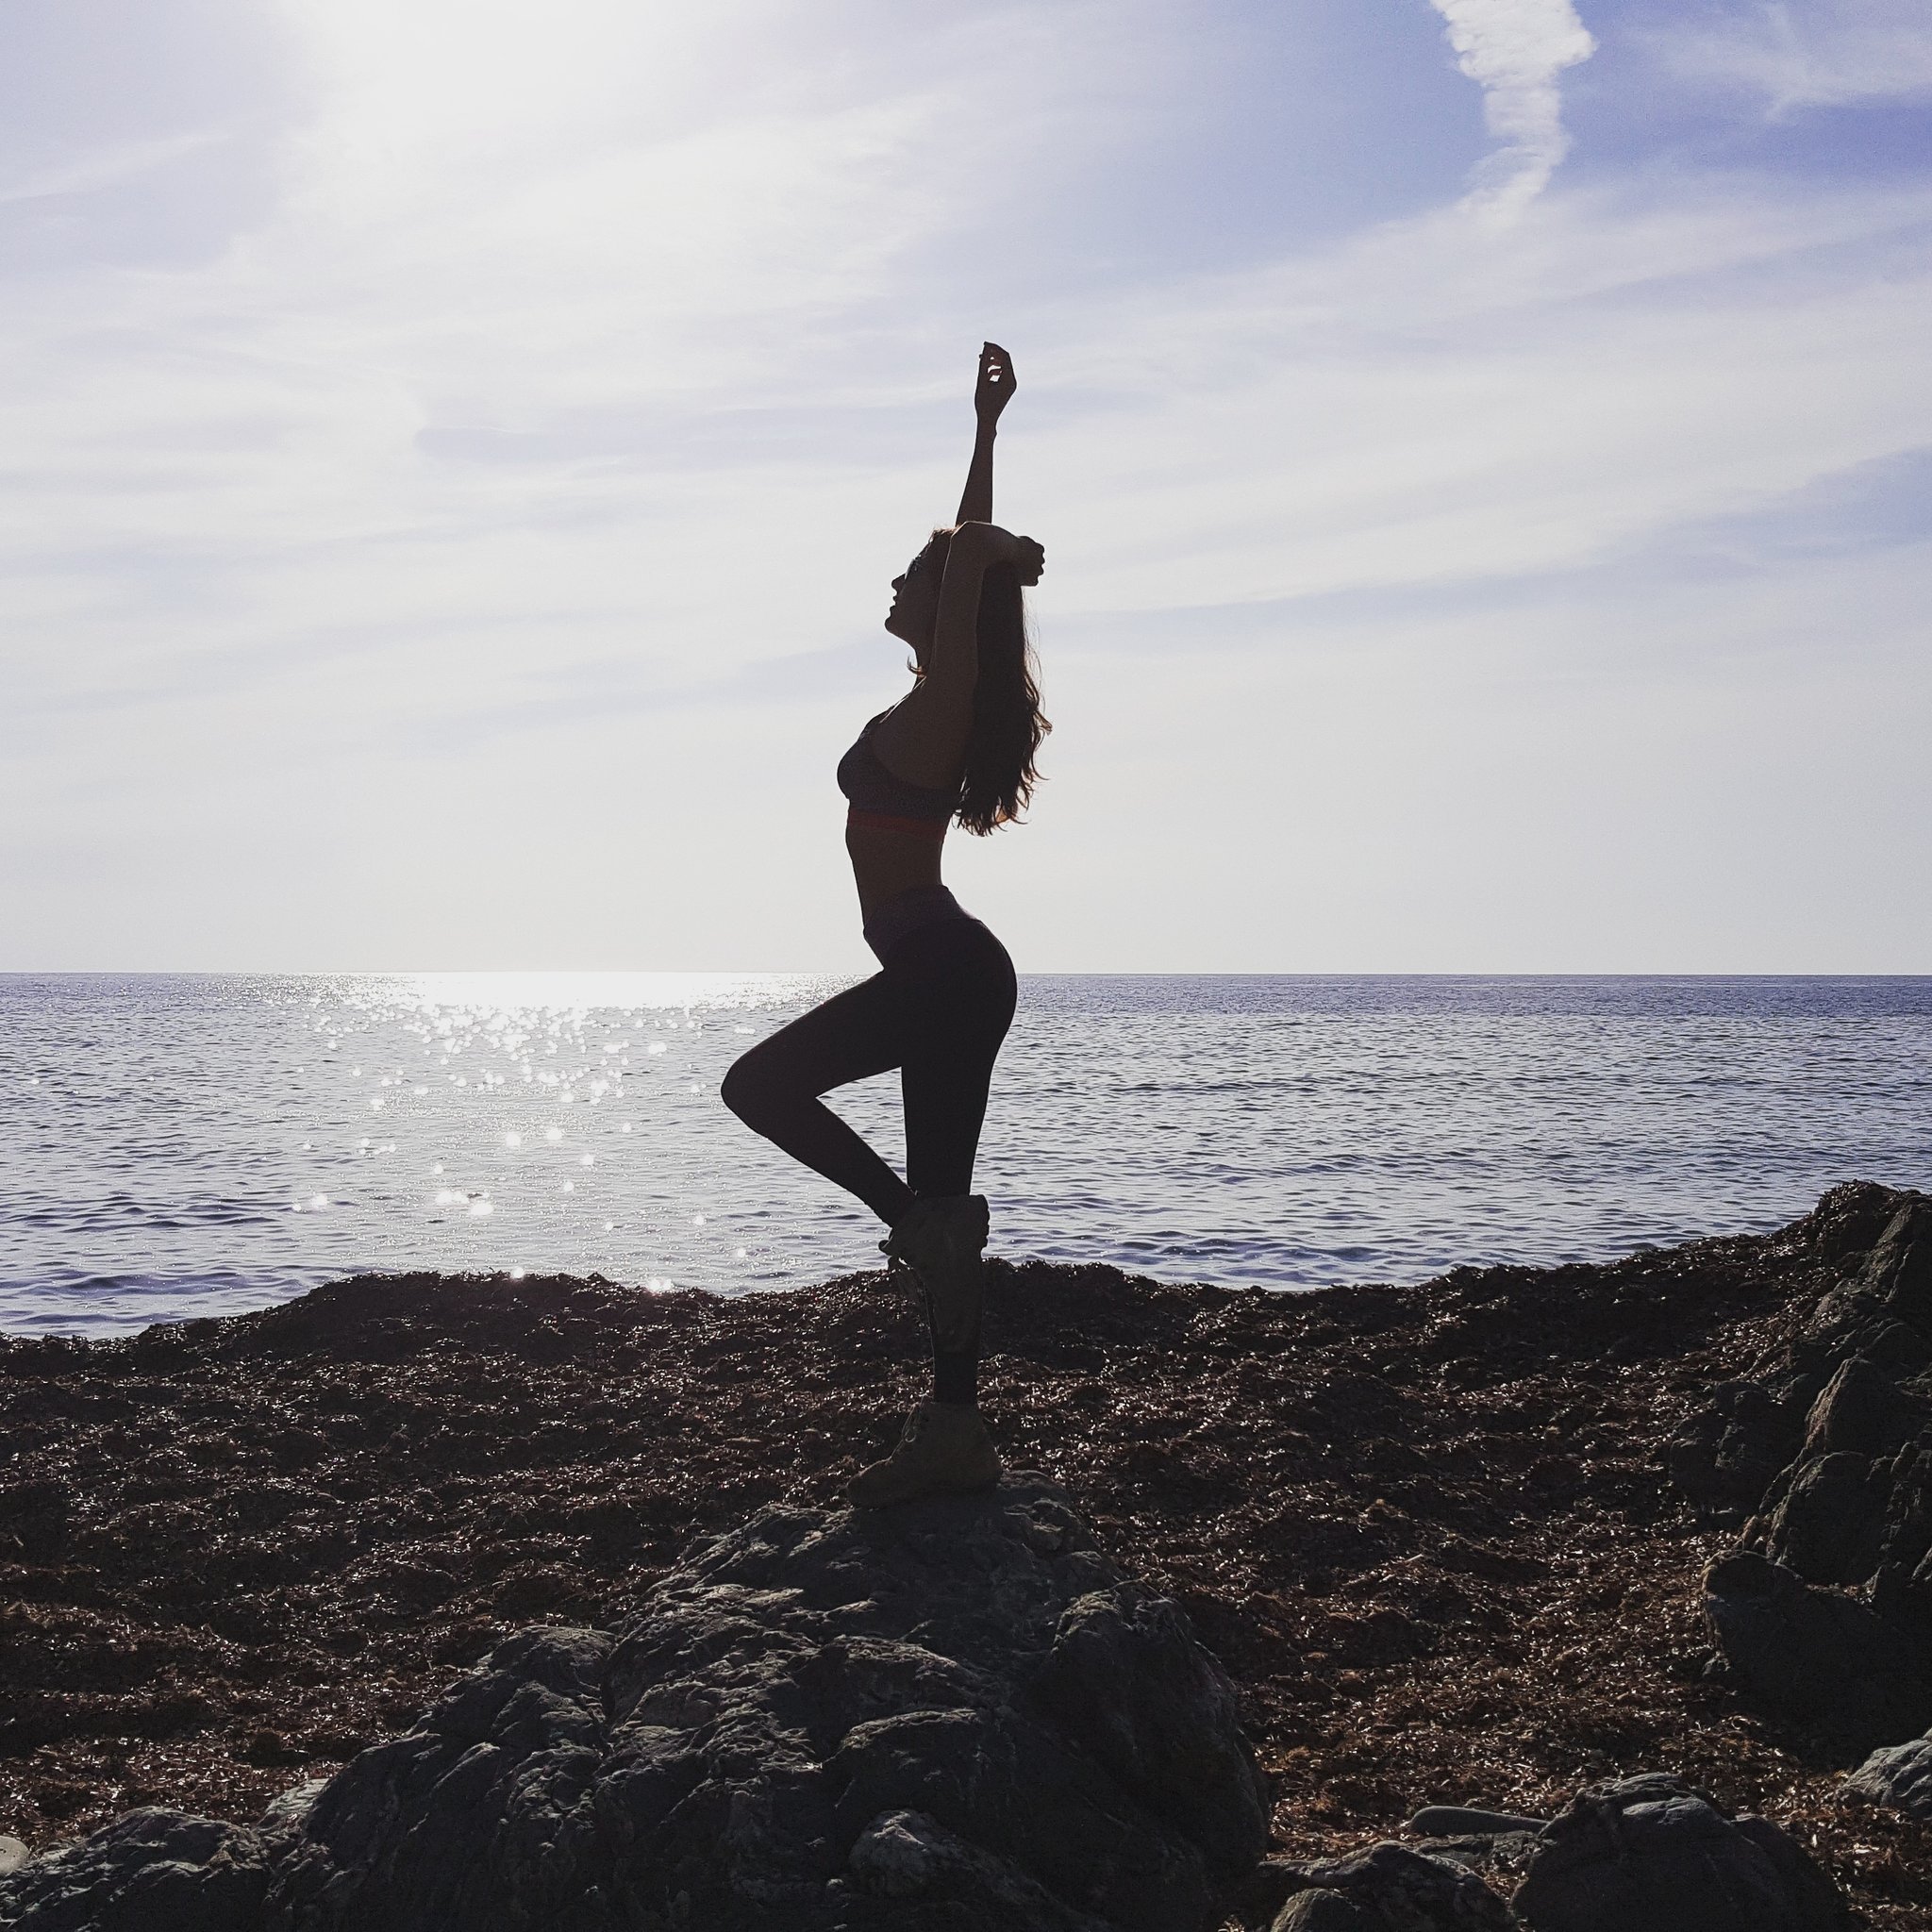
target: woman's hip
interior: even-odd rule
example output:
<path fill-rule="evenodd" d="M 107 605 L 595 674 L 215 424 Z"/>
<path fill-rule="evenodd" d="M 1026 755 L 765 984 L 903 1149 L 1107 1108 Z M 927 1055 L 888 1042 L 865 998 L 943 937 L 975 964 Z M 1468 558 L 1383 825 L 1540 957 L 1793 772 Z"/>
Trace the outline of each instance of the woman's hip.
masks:
<path fill-rule="evenodd" d="M 1004 1034 L 1016 1006 L 1017 983 L 1013 963 L 1003 943 L 983 923 L 967 915 L 923 924 L 898 937 L 883 953 L 881 978 L 914 1010 L 931 1023 L 951 1024 Z"/>

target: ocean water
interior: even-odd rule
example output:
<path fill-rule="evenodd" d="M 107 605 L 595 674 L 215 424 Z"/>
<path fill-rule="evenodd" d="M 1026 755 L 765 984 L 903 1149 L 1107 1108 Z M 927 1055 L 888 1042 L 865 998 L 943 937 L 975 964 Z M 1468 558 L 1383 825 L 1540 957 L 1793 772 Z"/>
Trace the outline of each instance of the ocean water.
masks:
<path fill-rule="evenodd" d="M 1417 1281 L 1458 1263 L 1607 1258 L 1648 1243 L 1778 1225 L 1843 1178 L 1932 1186 L 1932 979 L 1085 976 L 1029 978 L 995 1084 L 977 1182 L 993 1199 L 995 1253 L 1111 1262 L 1158 1277 L 1291 1289 L 1345 1280 Z M 357 1269 L 594 1271 L 638 1285 L 753 1292 L 876 1264 L 876 1229 L 864 1210 L 743 1130 L 715 1095 L 736 1054 L 844 982 L 787 975 L 0 976 L 0 1328 L 96 1334 L 266 1305 Z M 895 1081 L 846 1088 L 834 1103 L 891 1158 L 900 1149 Z"/>

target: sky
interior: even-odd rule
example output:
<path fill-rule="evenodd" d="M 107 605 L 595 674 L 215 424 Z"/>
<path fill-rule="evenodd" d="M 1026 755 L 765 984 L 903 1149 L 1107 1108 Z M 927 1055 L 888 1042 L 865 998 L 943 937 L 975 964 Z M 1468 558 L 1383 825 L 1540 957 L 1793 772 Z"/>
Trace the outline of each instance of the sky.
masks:
<path fill-rule="evenodd" d="M 905 650 L 880 629 L 891 578 L 958 500 L 979 341 L 1006 343 L 1021 383 L 1000 438 L 996 514 L 1048 548 L 1035 615 L 1052 735 L 1028 824 L 947 846 L 948 879 L 1028 971 L 1932 972 L 1932 11 L 1920 0 L 72 0 L 0 8 L 0 970 L 866 969 L 831 771 L 859 723 L 903 691 Z"/>

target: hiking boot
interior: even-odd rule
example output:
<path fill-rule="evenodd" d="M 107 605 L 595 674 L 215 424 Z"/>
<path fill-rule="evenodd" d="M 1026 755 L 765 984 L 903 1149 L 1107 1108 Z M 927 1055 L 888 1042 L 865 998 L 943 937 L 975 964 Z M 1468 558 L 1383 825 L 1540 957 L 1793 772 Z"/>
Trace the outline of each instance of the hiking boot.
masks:
<path fill-rule="evenodd" d="M 889 1456 L 862 1470 L 847 1486 L 848 1498 L 857 1507 L 875 1508 L 933 1494 L 968 1492 L 991 1487 L 1000 1477 L 1001 1463 L 976 1406 L 927 1400 L 921 1401 L 908 1415 L 899 1443 Z"/>
<path fill-rule="evenodd" d="M 916 1274 L 924 1289 L 935 1349 L 945 1353 L 977 1351 L 984 1289 L 982 1255 L 989 1237 L 989 1210 L 985 1196 L 921 1196 L 879 1245 L 885 1254 Z"/>

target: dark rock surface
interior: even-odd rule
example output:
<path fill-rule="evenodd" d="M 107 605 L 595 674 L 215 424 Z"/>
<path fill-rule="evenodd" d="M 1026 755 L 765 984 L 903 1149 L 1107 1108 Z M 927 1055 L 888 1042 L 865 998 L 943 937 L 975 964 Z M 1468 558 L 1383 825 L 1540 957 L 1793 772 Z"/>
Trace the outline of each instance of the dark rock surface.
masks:
<path fill-rule="evenodd" d="M 449 1690 L 408 1734 L 364 1752 L 257 1832 L 147 1810 L 0 1885 L 0 1923 L 28 1932 L 91 1932 L 166 1922 L 189 1932 L 620 1932 L 685 1924 L 726 1932 L 1195 1932 L 1266 1848 L 1266 1790 L 1237 1724 L 1232 1688 L 1172 1604 L 1138 1589 L 1100 1554 L 1062 1492 L 1041 1481 L 1012 1481 L 991 1494 L 879 1512 L 769 1509 L 688 1555 L 615 1633 L 551 1625 L 519 1633 Z"/>
<path fill-rule="evenodd" d="M 158 1807 L 130 1813 L 85 1841 L 27 1863 L 0 1881 L 0 1926 L 32 1928 L 32 1932 L 258 1932 L 269 1874 L 269 1847 L 261 1833 L 246 1826 L 197 1819 Z"/>
<path fill-rule="evenodd" d="M 1932 1714 L 1919 1649 L 1910 1638 L 1856 1596 L 1808 1587 L 1795 1572 L 1745 1549 L 1722 1557 L 1706 1572 L 1706 1615 L 1729 1670 L 1725 1679 L 1751 1700 L 1805 1724 L 1836 1754 L 1854 1755 L 1876 1737 L 1898 1737 Z"/>
<path fill-rule="evenodd" d="M 1843 1790 L 1852 1798 L 1888 1807 L 1922 1820 L 1932 1822 L 1932 1735 L 1874 1752 L 1845 1782 Z"/>
<path fill-rule="evenodd" d="M 1475 1874 L 1456 1859 L 1386 1841 L 1346 1858 L 1303 1866 L 1296 1874 L 1306 1888 L 1289 1898 L 1273 1922 L 1273 1932 L 1510 1932 L 1515 1924 L 1508 1905 Z"/>
<path fill-rule="evenodd" d="M 1669 1774 L 1654 1774 L 1616 1782 L 1577 1797 L 1566 1811 L 1544 1827 L 1513 1903 L 1518 1917 L 1536 1932 L 1842 1932 L 1854 1923 L 1845 1900 L 1797 1842 L 1775 1825 L 1757 1816 L 1728 1817 L 1711 1799 Z"/>
<path fill-rule="evenodd" d="M 1845 1761 L 1932 1724 L 1932 1197 L 1844 1190 L 1839 1228 L 1820 1227 L 1819 1244 L 1840 1264 L 1839 1277 L 1793 1320 L 1749 1376 L 1730 1382 L 1667 1445 L 1665 1466 L 1690 1496 L 1719 1517 L 1744 1518 L 1737 1552 L 1711 1565 L 1706 1575 L 1707 1623 L 1739 1692 L 1814 1733 L 1823 1748 Z"/>
<path fill-rule="evenodd" d="M 1649 1774 L 1589 1789 L 1547 1823 L 1472 1807 L 1428 1807 L 1414 1823 L 1422 1830 L 1454 1827 L 1465 1834 L 1407 1846 L 1386 1842 L 1347 1859 L 1300 1865 L 1271 1859 L 1248 1880 L 1248 1902 L 1272 1913 L 1272 1932 L 1845 1932 L 1855 1922 L 1843 1895 L 1795 1840 L 1762 1817 L 1729 1815 L 1710 1798 L 1670 1774 Z"/>

